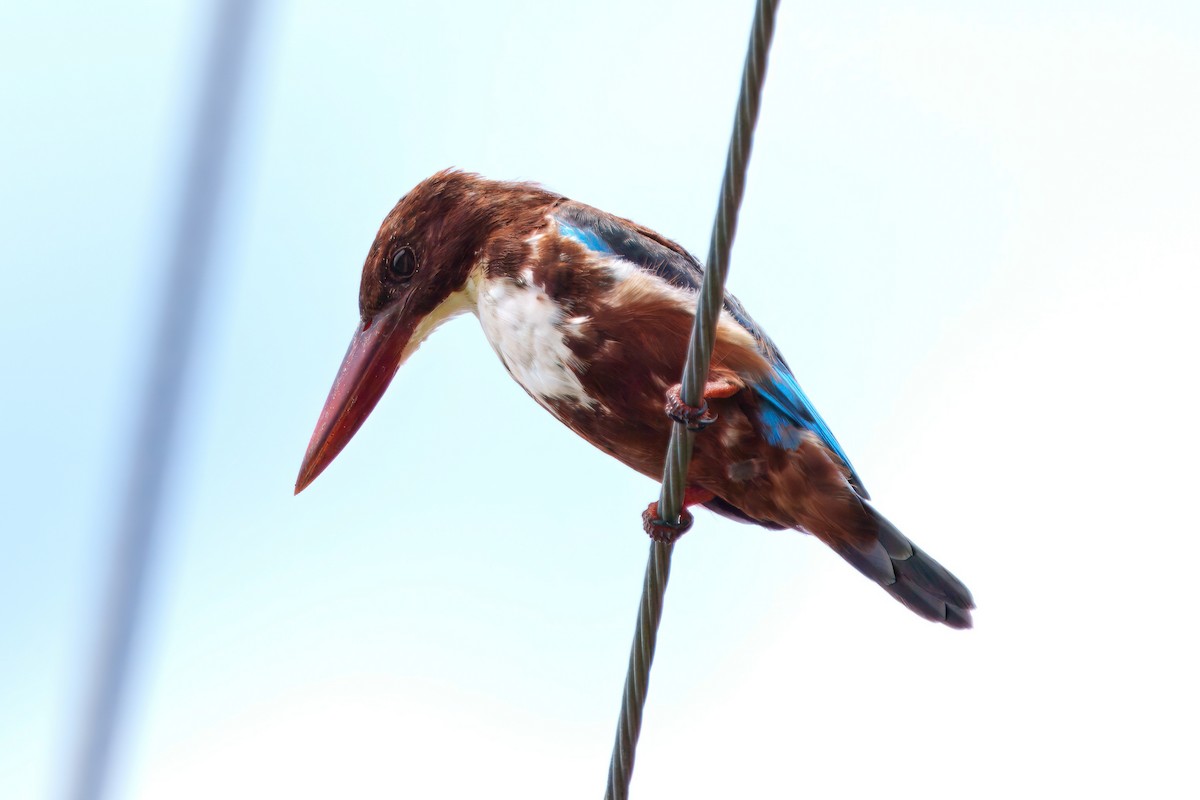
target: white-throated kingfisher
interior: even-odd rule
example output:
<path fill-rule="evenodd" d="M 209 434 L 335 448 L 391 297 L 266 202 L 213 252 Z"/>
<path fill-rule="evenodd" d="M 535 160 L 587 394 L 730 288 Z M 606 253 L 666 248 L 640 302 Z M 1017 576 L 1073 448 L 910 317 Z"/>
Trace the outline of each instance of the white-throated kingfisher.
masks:
<path fill-rule="evenodd" d="M 970 627 L 973 599 L 965 586 L 878 513 L 842 448 L 801 389 L 777 348 L 736 299 L 727 295 L 718 327 L 703 408 L 690 409 L 679 401 L 678 386 L 693 321 L 703 268 L 684 248 L 649 229 L 530 184 L 493 181 L 449 169 L 424 180 L 402 198 L 384 220 L 365 261 L 358 297 L 361 319 L 315 429 L 296 482 L 296 493 L 313 481 L 342 450 L 373 409 L 401 365 L 440 324 L 466 311 L 474 313 L 506 369 L 533 399 L 587 441 L 646 476 L 660 479 L 673 417 L 705 431 L 696 436 L 685 501 L 734 519 L 772 529 L 794 529 L 811 533 L 918 615 L 957 628 Z M 656 538 L 672 537 L 677 530 L 660 524 L 653 503 L 645 516 L 647 531 Z"/>

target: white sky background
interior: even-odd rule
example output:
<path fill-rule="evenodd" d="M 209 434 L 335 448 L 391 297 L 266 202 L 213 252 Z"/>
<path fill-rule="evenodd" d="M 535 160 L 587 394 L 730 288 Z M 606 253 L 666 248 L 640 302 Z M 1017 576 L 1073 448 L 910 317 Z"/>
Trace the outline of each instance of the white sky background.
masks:
<path fill-rule="evenodd" d="M 782 348 L 886 514 L 976 592 L 977 629 L 961 634 L 920 621 L 807 536 L 765 533 L 702 513 L 677 551 L 634 782 L 635 797 L 1194 797 L 1200 658 L 1196 653 L 1196 345 L 1200 338 L 1200 10 L 1187 3 L 857 5 L 783 3 L 730 285 Z M 275 3 L 258 46 L 181 450 L 114 798 L 591 796 L 602 793 L 647 546 L 638 517 L 656 487 L 568 434 L 511 384 L 471 318 L 442 329 L 406 367 L 357 439 L 302 497 L 290 496 L 300 457 L 354 324 L 358 269 L 381 217 L 414 182 L 449 164 L 504 178 L 526 178 L 650 225 L 704 255 L 729 129 L 752 3 L 609 3 L 603 12 L 546 2 L 465 5 Z M 93 6 L 12 4 L 0 12 L 0 179 L 2 436 L 0 569 L 0 798 L 44 797 L 62 785 L 138 382 L 208 14 L 188 6 L 131 2 Z"/>

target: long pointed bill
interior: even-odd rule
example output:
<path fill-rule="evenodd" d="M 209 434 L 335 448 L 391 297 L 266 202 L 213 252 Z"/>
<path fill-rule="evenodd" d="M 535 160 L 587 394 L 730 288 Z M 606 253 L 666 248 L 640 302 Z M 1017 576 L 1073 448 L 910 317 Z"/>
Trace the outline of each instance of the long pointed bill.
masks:
<path fill-rule="evenodd" d="M 320 416 L 303 461 L 295 487 L 297 494 L 312 482 L 337 456 L 361 426 L 384 393 L 398 369 L 413 331 L 412 325 L 403 323 L 401 314 L 396 310 L 376 317 L 368 326 L 357 328 Z"/>

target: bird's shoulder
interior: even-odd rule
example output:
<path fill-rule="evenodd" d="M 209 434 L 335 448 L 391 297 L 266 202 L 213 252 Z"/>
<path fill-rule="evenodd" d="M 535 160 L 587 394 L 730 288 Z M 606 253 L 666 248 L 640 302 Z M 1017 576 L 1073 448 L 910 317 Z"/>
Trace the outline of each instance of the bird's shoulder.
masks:
<path fill-rule="evenodd" d="M 682 246 L 657 232 L 628 219 L 617 216 L 579 202 L 567 200 L 555 207 L 548 216 L 555 224 L 559 235 L 572 240 L 593 253 L 615 257 L 659 278 L 674 287 L 698 292 L 702 278 L 702 268 L 693 256 Z"/>
<path fill-rule="evenodd" d="M 687 293 L 692 303 L 702 284 L 704 270 L 700 262 L 680 244 L 641 224 L 576 201 L 565 200 L 552 210 L 549 216 L 556 225 L 558 234 L 575 241 L 591 252 L 617 258 L 670 287 Z M 765 357 L 772 362 L 783 364 L 782 355 L 774 343 L 735 296 L 727 292 L 724 301 L 724 309 L 738 325 L 752 336 Z"/>
<path fill-rule="evenodd" d="M 692 310 L 703 279 L 703 269 L 697 259 L 677 243 L 640 224 L 573 201 L 564 200 L 549 213 L 559 236 L 573 241 L 597 259 L 616 258 L 657 282 L 664 295 L 685 293 L 687 307 Z M 814 434 L 846 465 L 852 483 L 865 498 L 867 493 L 844 451 L 799 384 L 777 346 L 734 296 L 726 292 L 723 309 L 745 336 L 745 346 L 735 346 L 732 353 L 753 349 L 758 358 L 747 361 L 747 365 L 755 365 L 747 376 L 761 405 L 760 420 L 764 435 L 775 445 L 787 449 L 797 449 L 807 432 Z M 730 334 L 732 327 L 723 325 L 728 333 L 716 336 L 718 349 L 723 339 L 733 342 L 742 337 Z"/>

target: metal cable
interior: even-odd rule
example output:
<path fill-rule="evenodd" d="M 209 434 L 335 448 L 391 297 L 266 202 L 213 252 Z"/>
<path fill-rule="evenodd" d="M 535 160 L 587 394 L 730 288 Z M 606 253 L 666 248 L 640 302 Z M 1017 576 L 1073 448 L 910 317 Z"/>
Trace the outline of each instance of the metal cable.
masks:
<path fill-rule="evenodd" d="M 693 328 L 683 373 L 681 399 L 688 406 L 699 407 L 703 399 L 719 315 L 722 309 L 731 248 L 736 229 L 773 31 L 778 0 L 758 0 L 742 80 L 734 125 Z M 627 798 L 667 582 L 673 545 L 654 542 L 650 550 L 605 796 L 606 800 L 623 800 Z M 694 434 L 678 421 L 673 426 L 665 464 L 663 484 L 658 505 L 660 519 L 679 522 Z"/>
<path fill-rule="evenodd" d="M 225 0 L 216 11 L 204 80 L 167 266 L 167 279 L 155 331 L 124 498 L 118 521 L 107 597 L 102 611 L 95 665 L 68 795 L 73 800 L 97 800 L 105 796 L 114 746 L 118 740 L 147 581 L 153 562 L 166 476 L 171 465 L 183 384 L 193 347 L 222 186 L 225 179 L 238 95 L 243 82 L 256 3 L 242 0 Z"/>

